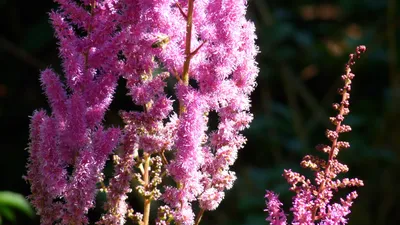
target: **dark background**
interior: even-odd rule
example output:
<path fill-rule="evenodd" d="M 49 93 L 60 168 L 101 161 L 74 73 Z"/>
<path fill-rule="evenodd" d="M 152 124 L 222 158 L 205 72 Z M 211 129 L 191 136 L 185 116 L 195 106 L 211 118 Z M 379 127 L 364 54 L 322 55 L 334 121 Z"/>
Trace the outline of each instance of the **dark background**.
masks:
<path fill-rule="evenodd" d="M 307 170 L 299 168 L 299 163 L 304 155 L 317 152 L 313 147 L 319 143 L 328 143 L 324 136 L 325 129 L 330 126 L 328 117 L 335 115 L 330 105 L 339 98 L 335 91 L 341 84 L 340 76 L 351 52 L 361 43 L 368 47 L 367 53 L 358 61 L 353 70 L 356 75 L 353 85 L 350 109 L 351 113 L 346 122 L 352 126 L 353 132 L 341 136 L 342 140 L 350 141 L 351 148 L 340 153 L 339 160 L 349 166 L 350 170 L 346 177 L 357 177 L 364 180 L 366 186 L 359 189 L 359 197 L 353 205 L 349 225 L 391 225 L 400 224 L 399 212 L 400 168 L 399 154 L 400 146 L 400 107 L 399 40 L 400 2 L 395 0 L 359 0 L 321 1 L 251 0 L 248 9 L 248 16 L 257 25 L 258 42 L 261 52 L 257 58 L 261 71 L 258 78 L 258 87 L 252 96 L 254 120 L 246 134 L 248 141 L 233 169 L 237 172 L 238 178 L 233 189 L 228 192 L 224 201 L 216 211 L 205 213 L 203 224 L 225 224 L 244 225 L 265 224 L 264 201 L 265 188 L 278 192 L 288 213 L 292 196 L 281 174 L 285 167 L 308 174 Z M 57 6 L 49 0 L 36 1 L 0 0 L 0 127 L 2 132 L 0 143 L 0 191 L 9 190 L 25 195 L 29 195 L 29 187 L 23 179 L 28 156 L 27 152 L 29 117 L 36 108 L 49 108 L 38 81 L 40 70 L 50 66 L 61 72 L 56 42 L 46 14 Z M 121 124 L 117 114 L 118 110 L 129 107 L 129 99 L 122 84 L 106 117 L 106 123 Z M 38 224 L 38 218 L 31 219 L 18 211 L 17 224 Z"/>

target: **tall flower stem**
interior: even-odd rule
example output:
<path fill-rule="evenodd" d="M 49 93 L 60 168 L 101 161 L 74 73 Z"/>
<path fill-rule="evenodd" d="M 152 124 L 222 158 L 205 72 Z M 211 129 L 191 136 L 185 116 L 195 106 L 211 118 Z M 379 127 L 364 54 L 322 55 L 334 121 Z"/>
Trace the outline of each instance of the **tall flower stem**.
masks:
<path fill-rule="evenodd" d="M 335 156 L 335 152 L 337 148 L 338 137 L 332 141 L 331 149 L 329 153 L 328 164 L 325 170 L 325 174 L 327 177 L 329 173 L 330 174 L 331 167 L 331 163 Z M 318 209 L 318 206 L 314 206 L 312 217 L 314 221 L 320 219 L 316 217 Z M 340 104 L 339 114 L 337 114 L 341 117 L 345 117 L 344 108 L 345 108 L 343 104 Z M 347 101 L 347 91 L 348 90 L 344 89 L 341 102 L 343 102 Z M 338 121 L 336 127 L 335 131 L 338 135 L 340 133 L 341 121 Z M 346 67 L 346 76 L 350 76 L 349 75 L 351 71 L 349 64 Z M 323 182 L 320 187 L 318 192 L 321 193 L 325 188 L 325 182 Z M 345 82 L 345 86 L 348 85 L 350 80 L 346 81 Z"/>
<path fill-rule="evenodd" d="M 89 37 L 92 31 L 92 21 L 94 13 L 95 6 L 96 4 L 96 0 L 93 0 L 91 4 L 90 3 L 91 8 L 90 6 L 90 12 L 91 18 L 90 16 L 91 21 L 90 21 L 87 31 Z M 88 68 L 89 52 L 89 50 L 88 49 L 86 52 L 84 52 L 85 71 L 85 73 Z"/>
<path fill-rule="evenodd" d="M 145 193 L 146 191 L 146 190 L 149 185 L 150 180 L 149 175 L 150 160 L 150 156 L 148 153 L 144 153 L 144 158 L 145 162 L 144 167 L 144 173 L 143 178 L 145 185 L 144 183 Z M 145 195 L 144 206 L 143 221 L 143 225 L 147 225 L 149 224 L 150 210 L 151 202 L 151 198 L 150 196 L 146 196 L 146 193 Z"/>
<path fill-rule="evenodd" d="M 192 28 L 193 12 L 194 4 L 194 0 L 189 0 L 188 3 L 187 21 L 186 28 L 186 42 L 185 51 L 186 59 L 184 63 L 184 65 L 182 79 L 185 85 L 188 85 L 189 83 L 189 69 L 190 61 L 192 56 L 191 51 L 191 44 Z"/>
<path fill-rule="evenodd" d="M 186 18 L 187 23 L 186 24 L 186 31 L 185 44 L 186 42 L 185 49 L 185 53 L 186 57 L 183 68 L 182 80 L 184 85 L 187 86 L 189 85 L 189 71 L 190 61 L 192 56 L 191 49 L 191 44 L 192 26 L 193 14 L 194 0 L 189 0 L 188 3 L 188 11 L 185 18 Z M 181 114 L 185 111 L 185 107 L 180 102 L 179 113 L 180 114 Z M 182 13 L 182 9 L 180 8 L 180 9 Z"/>
<path fill-rule="evenodd" d="M 339 134 L 344 131 L 341 131 L 342 127 L 342 122 L 344 118 L 348 113 L 348 109 L 349 103 L 348 101 L 350 97 L 351 83 L 352 78 L 355 75 L 351 73 L 351 67 L 355 62 L 355 58 L 359 58 L 360 54 L 366 51 L 365 46 L 358 46 L 355 54 L 351 54 L 349 60 L 346 65 L 345 70 L 345 74 L 342 78 L 344 81 L 344 87 L 338 92 L 342 97 L 340 104 L 337 105 L 337 109 L 339 112 L 335 119 L 335 125 L 336 125 L 334 133 L 335 138 L 331 138 L 332 144 L 330 148 L 327 166 L 325 169 L 325 176 L 328 177 L 333 173 L 332 169 L 332 165 L 333 161 L 338 153 L 340 146 L 338 146 L 338 142 Z M 319 207 L 318 205 L 315 205 L 312 211 L 312 217 L 314 221 L 321 219 L 317 217 L 317 214 Z M 318 194 L 322 193 L 325 188 L 327 179 L 325 179 L 320 186 L 318 190 Z"/>
<path fill-rule="evenodd" d="M 198 213 L 195 221 L 195 225 L 199 225 L 203 215 L 205 211 L 204 209 L 200 209 L 199 213 Z"/>

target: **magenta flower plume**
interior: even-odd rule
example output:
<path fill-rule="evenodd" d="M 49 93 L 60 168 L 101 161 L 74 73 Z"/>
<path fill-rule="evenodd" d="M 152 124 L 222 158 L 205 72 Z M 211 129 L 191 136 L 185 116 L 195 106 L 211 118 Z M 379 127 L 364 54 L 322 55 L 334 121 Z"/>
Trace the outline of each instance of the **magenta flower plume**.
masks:
<path fill-rule="evenodd" d="M 178 138 L 175 144 L 178 150 L 175 155 L 174 159 L 169 166 L 169 172 L 182 187 L 176 190 L 178 192 L 173 199 L 173 201 L 168 203 L 175 207 L 186 207 L 184 213 L 188 214 L 191 209 L 189 202 L 196 200 L 196 197 L 202 192 L 204 188 L 201 183 L 201 179 L 202 175 L 200 169 L 200 165 L 203 164 L 203 155 L 201 149 L 202 142 L 207 128 L 204 113 L 205 109 L 203 109 L 204 104 L 201 98 L 195 90 L 189 90 L 189 88 L 185 86 L 180 86 L 178 89 L 178 94 L 180 99 L 184 99 L 186 111 L 181 114 L 177 134 Z M 192 224 L 194 220 L 177 220 L 182 223 L 187 224 Z M 176 218 L 193 218 L 191 217 L 179 215 L 182 211 L 178 211 Z M 170 194 L 167 191 L 166 195 Z"/>
<path fill-rule="evenodd" d="M 325 225 L 343 225 L 348 223 L 347 217 L 350 213 L 350 207 L 357 196 L 357 192 L 354 191 L 347 195 L 346 199 L 340 199 L 340 203 L 336 203 L 332 201 L 334 195 L 339 188 L 354 187 L 359 187 L 364 185 L 363 181 L 356 178 L 349 179 L 345 178 L 341 180 L 335 179 L 339 173 L 345 173 L 350 169 L 344 164 L 340 163 L 337 159 L 339 151 L 350 147 L 350 143 L 343 141 L 339 141 L 339 134 L 351 131 L 351 126 L 343 124 L 344 119 L 349 113 L 349 101 L 352 81 L 355 75 L 351 71 L 351 67 L 355 64 L 355 60 L 359 58 L 366 50 L 366 46 L 358 46 L 355 53 L 351 54 L 345 68 L 345 74 L 341 77 L 345 85 L 338 91 L 342 98 L 340 102 L 333 104 L 333 108 L 338 111 L 338 115 L 330 118 L 331 123 L 335 126 L 335 130 L 327 130 L 325 134 L 328 139 L 332 142 L 332 146 L 324 145 L 317 145 L 316 149 L 328 154 L 328 161 L 312 155 L 306 155 L 301 163 L 302 168 L 308 168 L 315 172 L 314 182 L 302 175 L 289 169 L 284 171 L 283 175 L 289 184 L 291 185 L 290 190 L 296 193 L 293 199 L 293 204 L 290 210 L 293 214 L 292 225 L 312 225 L 316 224 Z M 266 219 L 273 224 L 286 224 L 286 218 L 283 222 L 283 214 L 280 208 L 281 204 L 272 192 L 268 191 L 266 197 L 267 201 L 267 210 L 270 216 Z"/>
<path fill-rule="evenodd" d="M 63 61 L 63 69 L 66 81 L 64 86 L 59 77 L 51 69 L 47 69 L 42 72 L 41 81 L 51 107 L 51 116 L 42 111 L 34 114 L 32 118 L 31 132 L 30 157 L 28 168 L 27 180 L 31 183 L 32 193 L 30 198 L 41 217 L 42 224 L 52 224 L 57 221 L 63 224 L 87 224 L 86 212 L 94 206 L 94 200 L 96 192 L 96 183 L 108 157 L 119 141 L 120 130 L 115 128 L 104 129 L 101 123 L 105 112 L 111 101 L 119 74 L 118 46 L 120 41 L 115 22 L 118 16 L 113 6 L 113 2 L 106 1 L 85 3 L 78 5 L 73 1 L 59 0 L 60 10 L 49 14 L 59 42 L 60 55 Z M 87 11 L 84 7 L 91 7 L 91 12 Z M 74 27 L 78 27 L 83 32 L 78 32 Z M 68 174 L 68 170 L 72 170 L 72 174 Z"/>
<path fill-rule="evenodd" d="M 30 130 L 30 139 L 31 141 L 29 145 L 30 158 L 29 161 L 27 174 L 26 178 L 31 185 L 31 190 L 32 194 L 28 197 L 37 210 L 37 213 L 41 215 L 41 224 L 52 224 L 53 221 L 60 219 L 58 215 L 54 213 L 54 211 L 59 212 L 60 210 L 59 205 L 53 203 L 54 193 L 52 194 L 49 189 L 46 183 L 47 177 L 43 176 L 41 171 L 43 167 L 41 157 L 41 140 L 41 127 L 45 119 L 47 119 L 45 111 L 38 111 L 33 114 L 31 121 Z M 58 190 L 52 189 L 53 192 Z"/>
<path fill-rule="evenodd" d="M 178 184 L 178 187 L 167 187 L 162 199 L 174 210 L 174 217 L 177 222 L 183 224 L 195 224 L 191 203 L 198 200 L 203 210 L 215 210 L 223 198 L 225 190 L 231 188 L 236 176 L 229 169 L 236 159 L 238 150 L 243 147 L 246 140 L 240 133 L 252 121 L 252 116 L 249 112 L 250 104 L 249 95 L 255 86 L 255 79 L 258 73 L 255 56 L 258 52 L 254 25 L 245 18 L 246 8 L 246 1 L 178 1 L 165 0 L 161 1 L 138 1 L 133 4 L 127 4 L 125 14 L 135 19 L 131 30 L 138 38 L 129 41 L 123 51 L 126 58 L 124 69 L 128 88 L 135 104 L 143 105 L 145 110 L 144 114 L 148 114 L 156 108 L 156 103 L 162 96 L 158 90 L 162 90 L 153 80 L 159 76 L 153 71 L 160 66 L 179 80 L 175 87 L 176 95 L 180 109 L 176 133 L 170 146 L 177 151 L 168 166 L 168 172 Z M 220 122 L 217 130 L 210 133 L 207 128 L 208 114 L 211 110 L 218 113 Z M 154 145 L 152 152 L 147 144 L 141 147 L 148 153 L 163 152 L 159 145 Z M 144 128 L 146 135 L 141 135 L 139 143 L 147 143 L 149 128 Z M 193 81 L 197 86 L 189 85 L 189 80 Z M 167 114 L 163 114 L 161 119 L 167 118 Z M 126 23 L 133 20 L 125 19 Z"/>
<path fill-rule="evenodd" d="M 265 196 L 267 207 L 268 208 L 263 211 L 267 211 L 270 215 L 265 219 L 270 222 L 271 222 L 271 225 L 286 225 L 286 216 L 281 208 L 282 204 L 279 200 L 277 195 L 270 191 L 267 191 Z"/>
<path fill-rule="evenodd" d="M 135 163 L 135 157 L 137 157 L 138 151 L 138 138 L 133 132 L 129 132 L 129 135 L 124 136 L 124 141 L 123 146 L 125 150 L 124 154 L 121 158 L 116 155 L 114 156 L 115 168 L 116 173 L 110 181 L 107 193 L 107 202 L 104 208 L 107 210 L 107 214 L 103 215 L 101 219 L 97 224 L 124 224 L 126 220 L 124 215 L 127 213 L 128 207 L 126 200 L 128 198 L 127 194 L 131 192 L 130 184 L 133 172 L 132 168 Z M 127 125 L 127 130 L 135 128 L 130 125 Z"/>

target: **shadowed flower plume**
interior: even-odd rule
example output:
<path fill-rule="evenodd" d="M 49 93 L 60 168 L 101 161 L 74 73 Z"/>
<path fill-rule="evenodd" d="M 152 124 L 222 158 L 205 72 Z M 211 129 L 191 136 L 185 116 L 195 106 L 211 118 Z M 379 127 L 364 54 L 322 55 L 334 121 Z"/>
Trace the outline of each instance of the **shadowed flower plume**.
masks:
<path fill-rule="evenodd" d="M 117 17 L 112 1 L 90 2 L 83 2 L 80 6 L 75 1 L 59 0 L 60 9 L 50 13 L 50 18 L 58 40 L 60 56 L 62 58 L 65 83 L 61 81 L 60 77 L 50 69 L 44 70 L 41 75 L 42 85 L 51 107 L 50 115 L 43 111 L 35 112 L 32 118 L 29 152 L 30 156 L 28 167 L 27 179 L 31 185 L 32 195 L 29 197 L 41 218 L 41 224 L 52 224 L 56 222 L 63 224 L 88 224 L 86 215 L 89 209 L 93 207 L 96 193 L 96 184 L 107 159 L 119 142 L 120 136 L 120 130 L 116 128 L 105 129 L 101 124 L 106 110 L 110 104 L 119 75 L 119 61 L 117 56 L 120 39 L 114 23 Z M 91 7 L 90 11 L 86 11 L 85 7 Z"/>

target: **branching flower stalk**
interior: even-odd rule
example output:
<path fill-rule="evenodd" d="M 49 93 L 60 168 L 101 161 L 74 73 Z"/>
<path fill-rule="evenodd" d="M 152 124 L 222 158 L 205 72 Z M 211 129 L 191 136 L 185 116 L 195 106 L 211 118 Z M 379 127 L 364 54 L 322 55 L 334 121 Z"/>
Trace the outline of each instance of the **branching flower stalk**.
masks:
<path fill-rule="evenodd" d="M 35 112 L 32 118 L 27 179 L 31 185 L 32 194 L 30 198 L 41 218 L 42 224 L 88 224 L 87 212 L 94 207 L 97 190 L 96 181 L 108 197 L 104 205 L 105 212 L 96 224 L 123 224 L 129 219 L 140 225 L 150 225 L 152 200 L 161 202 L 155 223 L 161 225 L 173 223 L 183 225 L 199 224 L 204 212 L 216 209 L 224 197 L 224 191 L 231 188 L 236 177 L 230 169 L 246 139 L 240 132 L 249 126 L 252 119 L 249 96 L 256 86 L 255 80 L 258 73 L 255 57 L 258 52 L 254 24 L 245 19 L 247 1 L 169 0 L 57 0 L 60 6 L 59 10 L 50 14 L 59 44 L 65 78 L 65 83 L 49 69 L 42 72 L 42 82 L 51 107 L 51 115 L 47 116 L 45 111 Z M 119 78 L 126 79 L 126 89 L 134 105 L 143 108 L 137 111 L 119 111 L 125 124 L 123 128 L 104 128 L 103 121 L 105 112 L 111 102 Z M 127 200 L 132 191 L 145 199 L 142 207 L 130 206 Z M 111 178 L 101 173 L 106 161 L 112 155 L 114 172 Z M 212 131 L 208 126 L 209 112 L 215 112 L 218 116 L 218 127 Z M 172 83 L 175 93 L 171 97 L 164 89 Z M 198 202 L 200 209 L 196 217 L 192 207 L 193 202 Z M 174 179 L 176 185 L 167 185 L 162 182 L 166 178 Z M 175 100 L 180 104 L 176 113 L 173 106 Z M 138 185 L 131 188 L 133 178 Z"/>
<path fill-rule="evenodd" d="M 291 186 L 290 190 L 296 193 L 293 199 L 293 205 L 291 209 L 293 216 L 292 224 L 307 224 L 336 225 L 347 224 L 348 219 L 346 218 L 350 212 L 350 207 L 357 196 L 357 192 L 354 191 L 347 195 L 345 199 L 341 199 L 340 203 L 332 203 L 333 194 L 338 191 L 339 188 L 364 186 L 363 181 L 356 178 L 351 179 L 345 178 L 341 180 L 335 179 L 339 173 L 347 173 L 348 167 L 337 160 L 337 155 L 341 149 L 345 149 L 350 147 L 350 143 L 343 141 L 339 141 L 339 134 L 351 131 L 351 127 L 342 123 L 344 119 L 349 113 L 349 103 L 351 87 L 351 82 L 355 75 L 351 71 L 351 66 L 355 65 L 355 60 L 359 58 L 366 50 L 366 46 L 358 46 L 355 53 L 351 54 L 345 68 L 345 74 L 341 76 L 345 86 L 337 91 L 342 97 L 341 102 L 333 104 L 333 108 L 338 111 L 338 116 L 330 118 L 331 123 L 335 126 L 335 130 L 326 130 L 326 137 L 332 142 L 331 146 L 325 145 L 318 145 L 316 149 L 328 154 L 328 160 L 321 159 L 316 156 L 310 155 L 305 156 L 300 164 L 304 168 L 308 168 L 315 172 L 314 183 L 301 174 L 289 170 L 285 170 L 283 175 Z M 266 210 L 269 214 L 266 220 L 275 225 L 287 225 L 287 220 L 286 216 L 281 208 L 282 204 L 278 199 L 277 195 L 268 190 L 265 196 L 267 206 Z"/>

